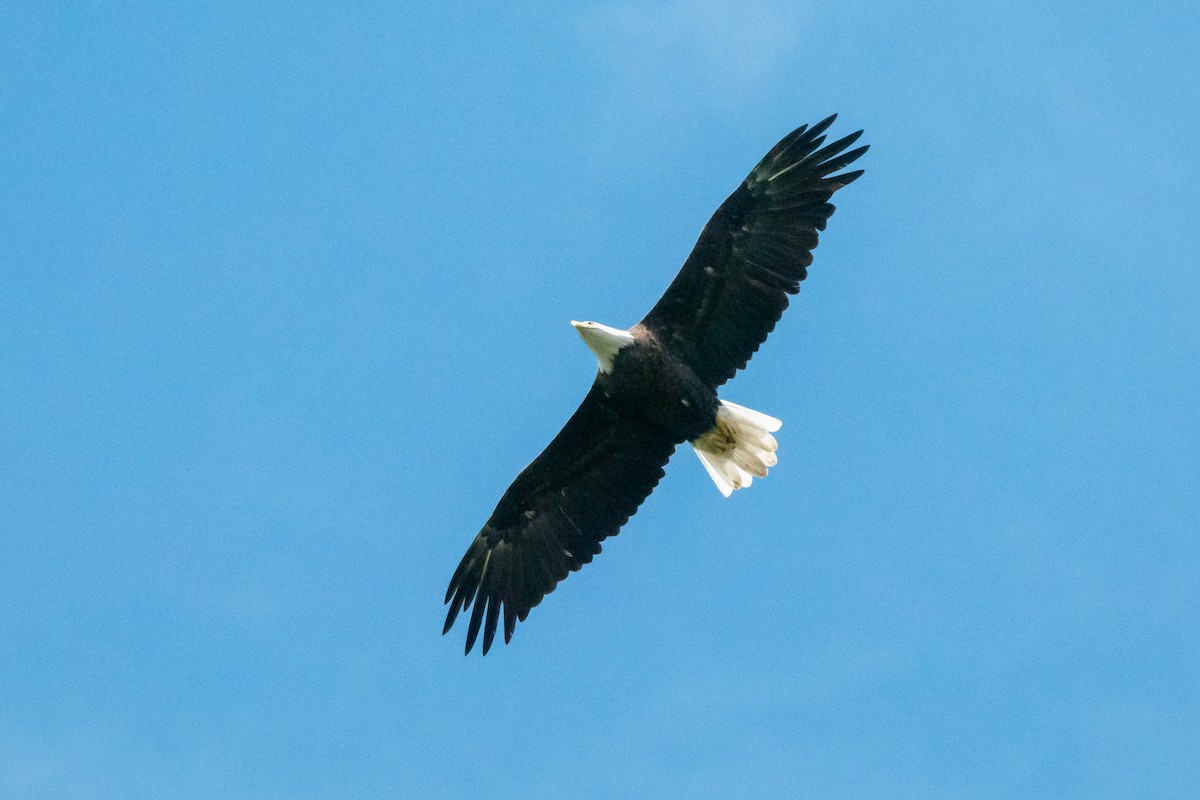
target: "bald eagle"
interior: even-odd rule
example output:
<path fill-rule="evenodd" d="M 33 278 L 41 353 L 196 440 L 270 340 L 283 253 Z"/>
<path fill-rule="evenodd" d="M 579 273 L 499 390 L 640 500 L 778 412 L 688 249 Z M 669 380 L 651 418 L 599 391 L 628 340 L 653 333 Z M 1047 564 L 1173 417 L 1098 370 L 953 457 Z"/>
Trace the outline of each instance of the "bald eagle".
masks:
<path fill-rule="evenodd" d="M 862 175 L 862 170 L 834 174 L 859 158 L 868 148 L 848 149 L 862 134 L 861 130 L 822 147 L 835 114 L 811 127 L 801 126 L 774 146 L 709 220 L 683 267 L 660 300 L 638 324 L 624 331 L 594 322 L 571 322 L 598 362 L 597 378 L 579 408 L 549 445 L 511 484 L 454 572 L 444 599 L 449 605 L 443 632 L 448 632 L 459 614 L 473 605 L 464 650 L 470 653 L 482 626 L 484 655 L 490 649 L 502 614 L 505 643 L 510 641 L 516 624 L 569 574 L 591 561 L 607 537 L 616 535 L 664 475 L 664 467 L 678 445 L 688 441 L 720 492 L 727 497 L 776 465 L 778 419 L 719 398 L 716 390 L 742 368 L 769 335 L 806 275 L 819 235 L 834 210 L 832 195 Z"/>

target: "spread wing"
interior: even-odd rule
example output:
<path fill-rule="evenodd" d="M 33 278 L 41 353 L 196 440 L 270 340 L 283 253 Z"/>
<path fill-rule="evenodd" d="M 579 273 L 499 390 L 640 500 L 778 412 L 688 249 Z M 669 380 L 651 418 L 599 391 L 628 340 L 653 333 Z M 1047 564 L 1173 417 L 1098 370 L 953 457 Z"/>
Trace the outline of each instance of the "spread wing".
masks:
<path fill-rule="evenodd" d="M 460 612 L 473 606 L 464 650 L 469 653 L 483 624 L 483 654 L 490 649 L 502 611 L 505 643 L 510 640 L 517 620 L 521 620 L 570 573 L 579 569 L 601 551 L 601 540 L 616 534 L 660 480 L 675 446 L 663 433 L 628 420 L 613 411 L 595 384 L 579 408 L 546 449 L 519 475 L 501 499 L 490 519 L 470 546 L 450 581 L 445 602 L 450 604 L 443 633 L 448 632 Z"/>
<path fill-rule="evenodd" d="M 834 192 L 861 176 L 862 170 L 833 175 L 867 151 L 866 145 L 846 152 L 863 131 L 856 132 L 822 148 L 823 134 L 836 118 L 836 114 L 810 128 L 802 126 L 777 144 L 712 216 L 679 274 L 641 324 L 693 368 L 697 375 L 716 388 L 743 367 L 773 329 L 788 304 L 788 295 L 797 293 L 813 259 L 811 252 L 835 207 L 828 202 Z"/>

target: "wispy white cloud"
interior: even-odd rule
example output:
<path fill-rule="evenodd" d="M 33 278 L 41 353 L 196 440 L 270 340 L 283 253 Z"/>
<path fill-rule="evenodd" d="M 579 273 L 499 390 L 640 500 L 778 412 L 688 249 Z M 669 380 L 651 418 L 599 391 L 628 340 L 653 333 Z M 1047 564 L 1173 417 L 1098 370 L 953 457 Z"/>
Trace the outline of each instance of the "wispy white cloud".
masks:
<path fill-rule="evenodd" d="M 584 34 L 612 65 L 614 75 L 621 83 L 622 95 L 656 106 L 668 108 L 705 101 L 723 107 L 743 105 L 779 75 L 793 55 L 810 16 L 808 4 L 767 0 L 676 0 L 667 3 L 617 4 L 596 9 L 585 24 Z"/>

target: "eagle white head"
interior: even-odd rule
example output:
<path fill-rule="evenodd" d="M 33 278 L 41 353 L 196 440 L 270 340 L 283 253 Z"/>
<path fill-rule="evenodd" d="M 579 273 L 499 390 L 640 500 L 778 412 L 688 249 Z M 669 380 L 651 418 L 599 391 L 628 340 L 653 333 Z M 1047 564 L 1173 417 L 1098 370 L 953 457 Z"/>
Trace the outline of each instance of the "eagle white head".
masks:
<path fill-rule="evenodd" d="M 572 320 L 571 324 L 595 355 L 601 372 L 607 373 L 611 371 L 616 354 L 623 348 L 634 343 L 634 337 L 629 331 L 617 329 L 592 321 L 576 321 Z"/>

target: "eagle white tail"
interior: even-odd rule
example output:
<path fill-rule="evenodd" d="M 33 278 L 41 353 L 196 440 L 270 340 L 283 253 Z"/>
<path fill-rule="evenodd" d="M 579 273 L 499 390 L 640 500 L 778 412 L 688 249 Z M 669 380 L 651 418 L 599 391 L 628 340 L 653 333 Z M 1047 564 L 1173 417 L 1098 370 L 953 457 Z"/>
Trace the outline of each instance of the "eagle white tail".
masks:
<path fill-rule="evenodd" d="M 771 434 L 783 425 L 780 420 L 728 401 L 720 401 L 717 413 L 717 423 L 712 429 L 691 442 L 694 450 L 717 487 L 725 497 L 729 497 L 734 490 L 750 486 L 754 477 L 766 477 L 769 468 L 777 463 L 777 441 Z"/>

